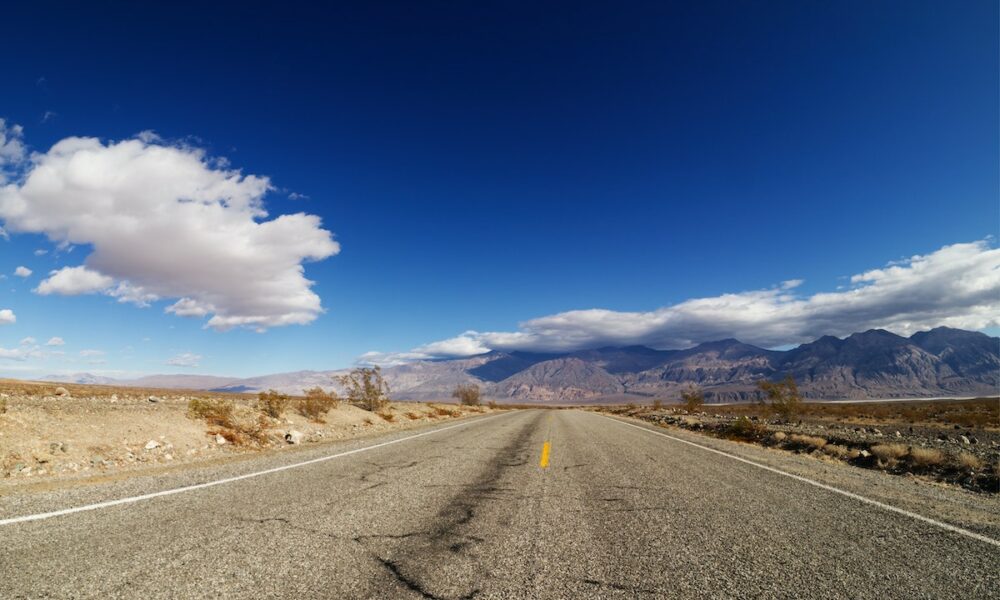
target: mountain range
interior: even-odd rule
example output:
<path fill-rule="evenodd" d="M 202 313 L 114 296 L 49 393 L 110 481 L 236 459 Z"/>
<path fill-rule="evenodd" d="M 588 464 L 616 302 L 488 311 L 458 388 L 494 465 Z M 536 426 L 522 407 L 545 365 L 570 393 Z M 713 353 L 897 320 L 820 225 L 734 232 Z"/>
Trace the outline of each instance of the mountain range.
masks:
<path fill-rule="evenodd" d="M 672 401 L 689 385 L 701 387 L 708 402 L 748 401 L 758 398 L 757 381 L 794 376 L 806 398 L 825 400 L 996 395 L 1000 389 L 1000 339 L 981 333 L 941 327 L 905 338 L 885 330 L 875 329 L 841 338 L 826 336 L 786 351 L 769 350 L 730 339 L 708 342 L 684 350 L 656 350 L 644 346 L 606 347 L 564 353 L 492 352 L 465 358 L 425 360 L 389 367 L 383 371 L 395 398 L 403 400 L 441 400 L 449 397 L 456 384 L 479 384 L 486 397 L 508 402 L 581 403 L 647 401 L 656 398 Z M 332 379 L 348 370 L 302 371 L 247 378 L 230 378 L 201 375 L 154 375 L 132 380 L 120 380 L 84 374 L 45 377 L 49 381 L 243 392 L 255 392 L 271 388 L 294 394 L 315 385 L 336 389 Z"/>

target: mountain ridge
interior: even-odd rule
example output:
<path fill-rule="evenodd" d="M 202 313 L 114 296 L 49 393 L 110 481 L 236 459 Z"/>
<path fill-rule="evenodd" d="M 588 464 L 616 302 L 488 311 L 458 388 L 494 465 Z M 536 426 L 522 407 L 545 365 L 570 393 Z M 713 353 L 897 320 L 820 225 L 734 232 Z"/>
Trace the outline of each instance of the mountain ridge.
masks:
<path fill-rule="evenodd" d="M 958 329 L 941 327 L 904 337 L 882 329 L 873 329 L 840 338 L 827 335 L 789 350 L 770 350 L 732 339 L 705 342 L 691 348 L 675 350 L 658 350 L 642 346 L 604 347 L 560 353 L 545 353 L 493 351 L 471 357 L 417 361 L 383 369 L 395 397 L 402 400 L 439 400 L 448 398 L 456 385 L 472 383 L 482 387 L 486 397 L 508 402 L 589 403 L 610 399 L 674 398 L 688 385 L 701 386 L 708 402 L 748 401 L 758 399 L 757 381 L 793 375 L 805 397 L 824 400 L 909 397 L 931 397 L 997 394 L 1000 387 L 1000 338 Z M 292 394 L 313 386 L 337 389 L 334 378 L 349 369 L 321 371 L 300 371 L 245 378 L 231 378 L 202 375 L 153 375 L 133 380 L 118 380 L 87 374 L 46 377 L 48 381 L 250 392 L 273 388 Z"/>

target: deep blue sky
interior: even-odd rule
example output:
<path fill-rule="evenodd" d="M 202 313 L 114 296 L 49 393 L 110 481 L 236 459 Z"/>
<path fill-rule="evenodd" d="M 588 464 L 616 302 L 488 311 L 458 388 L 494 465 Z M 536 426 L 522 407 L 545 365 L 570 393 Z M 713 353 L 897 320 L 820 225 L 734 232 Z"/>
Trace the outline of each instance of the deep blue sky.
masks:
<path fill-rule="evenodd" d="M 107 351 L 108 369 L 163 372 L 162 359 L 181 351 L 201 354 L 201 372 L 242 374 L 344 366 L 366 350 L 401 350 L 470 330 L 512 330 L 519 321 L 570 309 L 648 310 L 692 298 L 767 287 L 792 278 L 804 278 L 803 294 L 833 289 L 847 277 L 900 258 L 998 234 L 998 11 L 996 2 L 907 2 L 621 3 L 359 3 L 340 9 L 301 3 L 172 6 L 16 3 L 4 9 L 5 46 L 0 116 L 23 126 L 25 142 L 39 152 L 73 134 L 117 141 L 147 129 L 206 148 L 247 173 L 265 175 L 286 192 L 267 196 L 271 214 L 302 211 L 320 215 L 343 247 L 342 254 L 305 267 L 328 312 L 311 325 L 276 328 L 264 334 L 202 330 L 201 323 L 113 302 L 105 297 L 39 297 L 14 278 L 0 308 L 14 308 L 19 323 L 0 331 L 0 346 L 13 346 L 22 336 L 62 336 L 71 350 L 94 347 Z M 52 257 L 32 257 L 39 236 L 15 236 L 0 251 L 3 273 L 23 264 L 42 274 L 53 267 Z M 135 359 L 118 357 L 124 346 L 137 347 Z M 287 191 L 310 197 L 289 201 Z"/>

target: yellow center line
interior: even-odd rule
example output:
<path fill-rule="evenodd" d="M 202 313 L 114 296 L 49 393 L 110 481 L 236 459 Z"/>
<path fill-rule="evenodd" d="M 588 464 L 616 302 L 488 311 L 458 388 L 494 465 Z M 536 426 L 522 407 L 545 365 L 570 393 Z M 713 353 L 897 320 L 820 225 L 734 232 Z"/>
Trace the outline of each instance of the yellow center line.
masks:
<path fill-rule="evenodd" d="M 550 442 L 547 441 L 543 443 L 541 456 L 540 461 L 540 468 L 547 468 L 549 463 L 550 448 L 551 446 Z"/>

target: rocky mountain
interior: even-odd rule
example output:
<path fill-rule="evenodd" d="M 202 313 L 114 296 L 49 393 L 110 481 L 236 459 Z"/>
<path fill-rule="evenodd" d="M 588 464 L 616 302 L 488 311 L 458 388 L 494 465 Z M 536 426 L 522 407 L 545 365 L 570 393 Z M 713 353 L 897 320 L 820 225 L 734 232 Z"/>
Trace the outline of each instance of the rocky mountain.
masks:
<path fill-rule="evenodd" d="M 479 384 L 487 397 L 510 402 L 569 403 L 621 401 L 646 401 L 657 397 L 672 401 L 688 384 L 702 387 L 709 402 L 754 400 L 758 397 L 757 381 L 793 375 L 805 396 L 817 399 L 847 399 L 995 395 L 1000 393 L 1000 339 L 975 332 L 941 327 L 906 338 L 884 330 L 872 330 L 842 338 L 825 336 L 787 351 L 768 350 L 730 339 L 704 343 L 686 350 L 657 350 L 641 346 L 607 347 L 557 354 L 495 351 L 469 358 L 419 361 L 383 370 L 396 399 L 437 400 L 449 398 L 456 384 Z M 272 388 L 295 394 L 315 385 L 336 389 L 332 379 L 343 371 L 304 371 L 241 379 L 200 376 L 153 376 L 131 381 L 105 380 L 89 382 L 154 387 L 176 387 L 253 392 Z"/>

